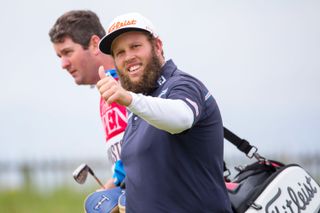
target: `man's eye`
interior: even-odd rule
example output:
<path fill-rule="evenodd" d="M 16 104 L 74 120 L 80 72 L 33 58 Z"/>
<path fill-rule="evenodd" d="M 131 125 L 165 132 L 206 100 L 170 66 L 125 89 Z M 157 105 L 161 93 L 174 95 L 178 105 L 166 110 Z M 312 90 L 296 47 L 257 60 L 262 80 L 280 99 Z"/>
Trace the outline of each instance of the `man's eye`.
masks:
<path fill-rule="evenodd" d="M 133 48 L 137 48 L 141 46 L 140 44 L 137 44 L 133 45 Z"/>
<path fill-rule="evenodd" d="M 64 51 L 63 54 L 65 56 L 70 56 L 72 53 L 72 51 L 68 50 L 69 51 Z"/>
<path fill-rule="evenodd" d="M 122 55 L 123 55 L 124 51 L 120 51 L 116 53 L 117 58 L 118 57 Z"/>

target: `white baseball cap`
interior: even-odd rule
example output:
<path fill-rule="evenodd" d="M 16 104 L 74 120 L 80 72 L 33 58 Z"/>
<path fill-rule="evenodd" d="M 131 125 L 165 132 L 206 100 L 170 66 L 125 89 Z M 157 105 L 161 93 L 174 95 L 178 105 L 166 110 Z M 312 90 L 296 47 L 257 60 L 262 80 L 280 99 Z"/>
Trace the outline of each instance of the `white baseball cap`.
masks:
<path fill-rule="evenodd" d="M 112 21 L 106 31 L 107 31 L 106 35 L 102 38 L 99 44 L 99 47 L 100 51 L 106 54 L 111 54 L 111 45 L 114 39 L 124 32 L 133 31 L 144 31 L 148 32 L 154 36 L 155 37 L 157 37 L 154 26 L 153 25 L 149 20 L 140 14 L 138 13 L 126 13 L 128 14 L 121 15 L 112 20 Z"/>

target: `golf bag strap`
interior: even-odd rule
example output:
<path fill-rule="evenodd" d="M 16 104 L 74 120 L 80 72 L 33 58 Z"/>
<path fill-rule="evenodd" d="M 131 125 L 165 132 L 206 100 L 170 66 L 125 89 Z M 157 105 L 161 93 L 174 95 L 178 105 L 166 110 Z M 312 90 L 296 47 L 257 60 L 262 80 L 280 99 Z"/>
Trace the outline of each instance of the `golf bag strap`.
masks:
<path fill-rule="evenodd" d="M 247 140 L 243 139 L 242 139 L 236 135 L 228 129 L 225 126 L 224 128 L 224 138 L 233 144 L 241 151 L 247 155 L 248 155 L 250 151 L 254 148 L 256 149 L 255 147 L 250 145 L 250 144 Z"/>

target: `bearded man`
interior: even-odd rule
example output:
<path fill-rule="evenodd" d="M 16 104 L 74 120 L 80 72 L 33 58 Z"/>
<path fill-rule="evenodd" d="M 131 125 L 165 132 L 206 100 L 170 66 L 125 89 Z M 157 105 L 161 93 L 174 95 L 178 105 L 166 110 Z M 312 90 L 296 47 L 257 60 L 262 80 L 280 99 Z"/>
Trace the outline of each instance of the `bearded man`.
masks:
<path fill-rule="evenodd" d="M 223 177 L 223 128 L 221 116 L 216 101 L 201 81 L 178 69 L 172 60 L 165 61 L 162 43 L 150 21 L 138 13 L 130 13 L 116 17 L 110 24 L 106 34 L 100 42 L 99 47 L 103 53 L 112 55 L 119 77 L 120 83 L 105 74 L 103 66 L 98 69 L 101 80 L 97 83 L 97 88 L 107 104 L 117 103 L 126 107 L 130 111 L 127 128 L 123 139 L 121 157 L 127 175 L 125 179 L 126 187 L 126 212 L 176 212 L 231 212 L 231 205 L 227 193 Z"/>

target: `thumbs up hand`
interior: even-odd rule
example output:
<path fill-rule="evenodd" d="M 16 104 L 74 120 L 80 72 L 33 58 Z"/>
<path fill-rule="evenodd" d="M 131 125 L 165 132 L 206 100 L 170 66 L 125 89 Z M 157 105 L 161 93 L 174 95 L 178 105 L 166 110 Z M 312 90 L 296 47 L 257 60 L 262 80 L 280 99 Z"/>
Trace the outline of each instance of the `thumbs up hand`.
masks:
<path fill-rule="evenodd" d="M 103 66 L 100 66 L 98 71 L 101 80 L 98 81 L 97 85 L 96 85 L 99 91 L 101 96 L 103 97 L 106 102 L 106 103 L 110 105 L 111 103 L 115 102 L 121 105 L 128 106 L 130 105 L 132 101 L 132 97 L 130 93 L 123 88 L 121 87 L 120 83 L 115 80 L 112 76 L 106 74 Z"/>
<path fill-rule="evenodd" d="M 100 79 L 102 79 L 106 77 L 107 76 L 105 72 L 104 66 L 101 65 L 99 68 L 99 71 L 98 69 Z"/>

